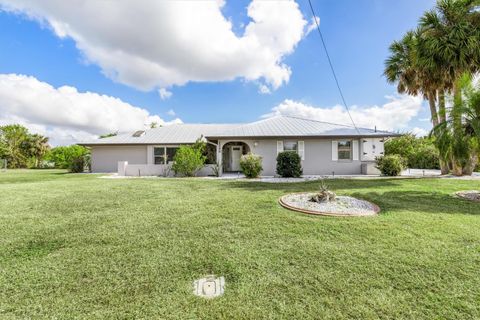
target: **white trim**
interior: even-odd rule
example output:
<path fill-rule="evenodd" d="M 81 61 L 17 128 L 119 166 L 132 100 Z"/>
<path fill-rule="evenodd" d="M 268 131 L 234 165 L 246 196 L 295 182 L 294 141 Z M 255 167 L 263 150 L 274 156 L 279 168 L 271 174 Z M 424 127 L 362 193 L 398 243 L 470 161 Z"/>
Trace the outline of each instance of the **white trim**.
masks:
<path fill-rule="evenodd" d="M 338 141 L 334 140 L 332 142 L 332 161 L 338 161 Z"/>
<path fill-rule="evenodd" d="M 352 145 L 352 160 L 354 161 L 358 161 L 359 159 L 359 153 L 358 140 L 353 140 Z"/>
<path fill-rule="evenodd" d="M 301 158 L 301 160 L 305 160 L 305 145 L 304 141 L 298 141 L 298 153 Z"/>
<path fill-rule="evenodd" d="M 277 141 L 277 155 L 282 152 L 284 151 L 284 144 L 283 140 L 281 141 Z"/>

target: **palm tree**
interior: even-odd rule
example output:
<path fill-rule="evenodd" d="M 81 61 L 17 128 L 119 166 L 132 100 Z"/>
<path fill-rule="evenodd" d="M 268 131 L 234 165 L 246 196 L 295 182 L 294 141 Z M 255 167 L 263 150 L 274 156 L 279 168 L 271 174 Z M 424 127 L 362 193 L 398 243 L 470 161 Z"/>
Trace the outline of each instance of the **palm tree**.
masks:
<path fill-rule="evenodd" d="M 451 157 L 455 156 L 457 161 L 462 165 L 462 174 L 471 175 L 478 160 L 478 155 L 480 148 L 480 88 L 472 85 L 471 76 L 465 75 L 458 83 L 463 97 L 461 105 L 457 106 L 461 116 L 461 123 L 460 128 L 457 128 L 456 119 L 454 116 L 450 116 L 446 121 L 440 124 L 433 129 L 431 134 L 435 136 L 437 141 L 437 145 L 441 153 Z"/>
<path fill-rule="evenodd" d="M 50 149 L 50 147 L 48 143 L 49 138 L 38 134 L 33 134 L 28 136 L 28 138 L 26 142 L 28 146 L 27 145 L 29 155 L 33 157 L 35 160 L 35 167 L 39 167 L 40 160 L 45 156 Z"/>
<path fill-rule="evenodd" d="M 445 91 L 453 90 L 453 107 L 450 113 L 452 121 L 454 139 L 450 141 L 458 145 L 452 147 L 451 154 L 454 174 L 462 175 L 464 166 L 472 166 L 463 161 L 467 149 L 462 137 L 462 91 L 460 82 L 464 74 L 472 74 L 480 70 L 480 12 L 478 8 L 480 0 L 438 0 L 436 8 L 424 14 L 420 21 L 420 27 L 423 35 L 422 44 L 419 48 L 421 57 L 430 57 L 421 61 L 427 67 L 438 70 L 444 82 L 443 88 L 439 91 L 440 109 L 440 119 L 446 121 L 446 115 L 444 97 Z"/>
<path fill-rule="evenodd" d="M 440 85 L 437 80 L 439 77 L 434 74 L 434 69 L 426 67 L 420 64 L 419 51 L 418 47 L 420 35 L 418 30 L 414 31 L 410 31 L 403 37 L 401 41 L 394 41 L 390 47 L 391 54 L 385 62 L 385 69 L 384 73 L 389 83 L 397 83 L 397 89 L 399 93 L 406 93 L 412 95 L 421 95 L 429 101 L 432 124 L 435 126 L 439 124 L 439 118 L 436 107 L 436 97 L 437 89 Z"/>

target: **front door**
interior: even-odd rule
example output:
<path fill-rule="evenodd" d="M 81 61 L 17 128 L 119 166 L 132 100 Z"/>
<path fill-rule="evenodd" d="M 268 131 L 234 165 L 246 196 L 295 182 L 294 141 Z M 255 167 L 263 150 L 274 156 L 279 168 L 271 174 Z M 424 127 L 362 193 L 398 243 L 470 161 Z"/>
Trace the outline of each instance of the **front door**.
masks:
<path fill-rule="evenodd" d="M 233 146 L 231 147 L 230 158 L 231 156 L 230 162 L 231 166 L 230 167 L 231 171 L 240 171 L 240 158 L 242 154 L 242 146 Z"/>

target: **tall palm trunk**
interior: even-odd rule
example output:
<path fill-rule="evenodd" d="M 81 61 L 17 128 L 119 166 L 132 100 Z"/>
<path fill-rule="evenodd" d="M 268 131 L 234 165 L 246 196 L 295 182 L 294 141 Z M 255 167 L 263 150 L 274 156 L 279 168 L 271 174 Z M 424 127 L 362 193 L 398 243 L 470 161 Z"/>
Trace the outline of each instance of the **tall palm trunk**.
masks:
<path fill-rule="evenodd" d="M 439 123 L 439 119 L 438 114 L 436 108 L 436 96 L 434 91 L 430 91 L 428 94 L 428 98 L 431 114 L 431 119 L 434 127 L 438 125 Z"/>
<path fill-rule="evenodd" d="M 441 88 L 438 92 L 439 121 L 441 123 L 445 123 L 446 121 L 446 111 L 445 94 L 445 90 Z M 449 165 L 449 159 L 445 159 L 441 154 L 440 157 L 439 162 L 440 164 L 441 174 L 444 175 L 448 174 L 450 170 Z"/>
<path fill-rule="evenodd" d="M 440 89 L 438 94 L 439 106 L 439 117 L 440 123 L 446 122 L 446 110 L 445 95 L 445 91 L 442 89 Z"/>
<path fill-rule="evenodd" d="M 462 102 L 462 94 L 461 87 L 458 80 L 454 82 L 453 91 L 453 105 L 451 115 L 452 116 L 453 128 L 454 137 L 461 137 L 462 133 L 461 132 L 462 128 L 461 117 L 461 110 L 460 110 Z M 463 169 L 462 162 L 459 158 L 459 155 L 453 154 L 452 161 L 452 171 L 454 175 L 459 176 L 463 176 Z"/>

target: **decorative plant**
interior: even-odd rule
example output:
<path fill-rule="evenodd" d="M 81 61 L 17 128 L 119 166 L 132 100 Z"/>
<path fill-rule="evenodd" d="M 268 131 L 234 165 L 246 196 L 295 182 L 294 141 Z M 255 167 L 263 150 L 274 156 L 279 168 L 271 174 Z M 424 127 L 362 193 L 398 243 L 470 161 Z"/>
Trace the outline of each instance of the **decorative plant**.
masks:
<path fill-rule="evenodd" d="M 211 166 L 212 172 L 215 177 L 219 177 L 220 175 L 220 164 L 217 162 Z"/>
<path fill-rule="evenodd" d="M 397 155 L 393 154 L 395 155 L 388 155 L 376 158 L 376 168 L 379 169 L 382 174 L 382 175 L 389 176 L 398 176 L 401 172 L 401 171 L 405 169 L 405 161 L 401 156 Z"/>
<path fill-rule="evenodd" d="M 315 202 L 322 203 L 327 202 L 331 202 L 335 201 L 336 197 L 336 194 L 332 191 L 330 191 L 328 186 L 323 179 L 320 182 L 319 192 L 312 196 L 310 200 L 310 201 Z"/>
<path fill-rule="evenodd" d="M 262 159 L 259 155 L 255 155 L 255 154 L 250 153 L 246 155 L 242 155 L 240 159 L 240 166 L 242 171 L 248 179 L 249 178 L 254 178 L 258 177 L 260 173 L 263 169 L 262 164 Z"/>
<path fill-rule="evenodd" d="M 191 146 L 181 146 L 177 151 L 174 158 L 174 163 L 172 166 L 172 168 L 176 174 L 179 174 L 184 176 L 191 177 L 195 176 L 198 171 L 204 166 L 206 158 L 203 154 L 203 149 L 197 145 Z"/>
<path fill-rule="evenodd" d="M 300 177 L 302 174 L 301 159 L 297 152 L 293 151 L 285 151 L 279 153 L 277 157 L 277 163 L 276 170 L 279 175 L 283 177 Z"/>

